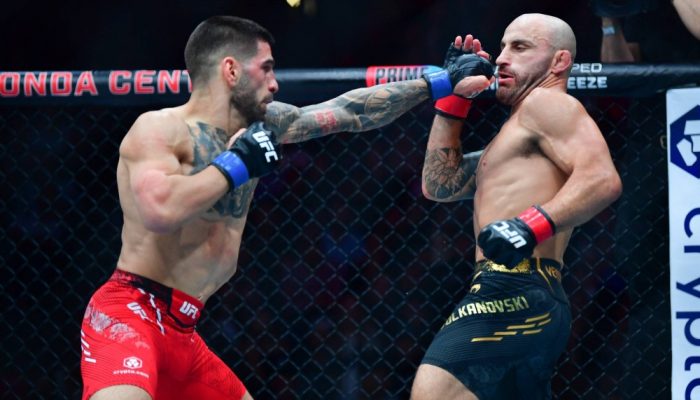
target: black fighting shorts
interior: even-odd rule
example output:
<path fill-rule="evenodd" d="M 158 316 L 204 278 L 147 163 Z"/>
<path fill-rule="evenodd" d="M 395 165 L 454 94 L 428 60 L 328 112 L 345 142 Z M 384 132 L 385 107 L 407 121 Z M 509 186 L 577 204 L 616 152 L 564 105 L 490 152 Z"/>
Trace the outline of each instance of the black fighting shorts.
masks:
<path fill-rule="evenodd" d="M 561 285 L 561 265 L 550 259 L 527 259 L 510 270 L 489 260 L 484 260 L 477 263 L 470 291 L 455 308 L 433 340 L 424 357 L 422 363 L 438 366 L 450 372 L 481 400 L 508 399 L 525 399 L 530 400 L 551 398 L 550 380 L 557 360 L 565 348 L 571 329 L 571 316 L 568 301 Z"/>

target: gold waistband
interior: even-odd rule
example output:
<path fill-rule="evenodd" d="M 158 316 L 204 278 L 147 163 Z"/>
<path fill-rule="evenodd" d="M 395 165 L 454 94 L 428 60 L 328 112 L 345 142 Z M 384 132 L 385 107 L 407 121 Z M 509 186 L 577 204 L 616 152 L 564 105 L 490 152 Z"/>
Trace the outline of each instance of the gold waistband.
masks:
<path fill-rule="evenodd" d="M 524 259 L 512 268 L 509 268 L 504 265 L 496 263 L 492 260 L 486 259 L 478 261 L 476 265 L 475 272 L 491 271 L 516 274 L 530 274 L 535 273 L 546 274 L 560 281 L 561 281 L 561 264 L 554 260 L 542 258 L 530 258 L 528 259 Z"/>

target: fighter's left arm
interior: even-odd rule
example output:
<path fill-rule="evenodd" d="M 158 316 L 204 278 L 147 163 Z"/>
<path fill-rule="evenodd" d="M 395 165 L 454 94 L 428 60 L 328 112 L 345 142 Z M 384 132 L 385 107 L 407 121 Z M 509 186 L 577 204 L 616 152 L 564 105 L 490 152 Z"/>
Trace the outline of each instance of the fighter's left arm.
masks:
<path fill-rule="evenodd" d="M 430 98 L 430 93 L 424 78 L 352 90 L 325 102 L 300 108 L 292 105 L 279 102 L 269 104 L 265 119 L 266 125 L 275 133 L 279 143 L 296 143 L 339 132 L 359 132 L 371 130 L 387 125 L 418 104 Z"/>
<path fill-rule="evenodd" d="M 544 154 L 568 176 L 564 184 L 553 198 L 540 206 L 549 216 L 559 231 L 585 223 L 621 196 L 622 186 L 619 175 L 614 165 L 606 142 L 596 124 L 579 101 L 563 92 L 555 92 L 548 90 L 534 90 L 522 106 L 521 121 L 524 126 L 537 134 L 539 147 Z"/>

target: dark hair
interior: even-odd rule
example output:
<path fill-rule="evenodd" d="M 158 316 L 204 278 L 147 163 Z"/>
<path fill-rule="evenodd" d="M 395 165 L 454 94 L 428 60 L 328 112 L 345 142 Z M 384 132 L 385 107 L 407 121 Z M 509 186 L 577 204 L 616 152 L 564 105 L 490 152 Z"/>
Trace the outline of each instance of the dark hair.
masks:
<path fill-rule="evenodd" d="M 247 60 L 257 53 L 257 40 L 263 40 L 271 45 L 275 42 L 270 32 L 255 22 L 242 18 L 230 16 L 214 16 L 200 23 L 191 34 L 186 45 L 184 54 L 186 67 L 193 82 L 200 81 L 206 82 L 209 78 L 209 68 L 219 61 L 215 57 L 222 55 L 224 51 L 241 61 Z"/>

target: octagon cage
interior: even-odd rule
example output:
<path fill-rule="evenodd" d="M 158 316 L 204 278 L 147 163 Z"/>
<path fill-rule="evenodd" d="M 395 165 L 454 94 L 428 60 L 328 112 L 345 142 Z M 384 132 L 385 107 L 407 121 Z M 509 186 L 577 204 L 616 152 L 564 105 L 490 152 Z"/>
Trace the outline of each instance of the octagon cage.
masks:
<path fill-rule="evenodd" d="M 382 129 L 361 133 L 343 133 L 284 147 L 280 170 L 262 179 L 254 198 L 243 239 L 238 273 L 207 302 L 198 330 L 210 347 L 235 371 L 256 399 L 406 399 L 425 349 L 458 300 L 466 294 L 474 265 L 473 202 L 434 203 L 421 196 L 421 170 L 434 107 L 426 101 Z M 115 176 L 120 141 L 139 113 L 187 101 L 189 80 L 185 71 L 0 71 L 0 182 L 3 190 L 0 263 L 3 306 L 0 391 L 3 399 L 72 399 L 80 397 L 80 322 L 91 293 L 112 274 L 119 251 L 122 220 Z M 574 231 L 565 259 L 563 282 L 573 313 L 572 335 L 551 380 L 556 399 L 670 399 L 671 343 L 670 327 L 668 217 L 664 89 L 700 81 L 700 68 L 689 65 L 624 65 L 577 64 L 569 81 L 569 92 L 580 100 L 600 127 L 624 183 L 623 197 Z M 364 85 L 417 77 L 422 68 L 396 66 L 334 70 L 280 70 L 280 100 L 304 107 Z M 509 109 L 495 102 L 492 88 L 475 100 L 462 136 L 464 152 L 482 149 L 509 116 Z"/>

